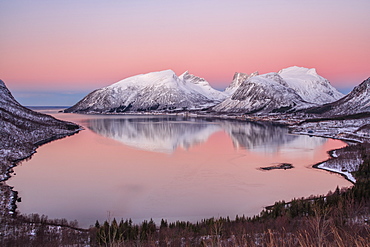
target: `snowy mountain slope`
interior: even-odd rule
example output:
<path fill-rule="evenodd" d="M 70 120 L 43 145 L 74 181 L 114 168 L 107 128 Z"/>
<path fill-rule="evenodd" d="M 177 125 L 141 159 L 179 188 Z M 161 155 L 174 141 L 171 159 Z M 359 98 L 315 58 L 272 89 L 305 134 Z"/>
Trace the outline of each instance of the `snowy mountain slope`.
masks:
<path fill-rule="evenodd" d="M 206 108 L 214 105 L 224 99 L 223 93 L 217 91 L 209 86 L 208 82 L 203 79 L 193 76 L 186 72 L 179 77 L 171 70 L 164 70 L 166 71 L 154 72 L 135 76 L 127 78 L 109 86 L 94 91 L 70 108 L 66 109 L 65 112 L 98 113 L 137 111 L 150 111 L 154 110 L 159 111 L 169 110 L 198 109 Z"/>
<path fill-rule="evenodd" d="M 241 84 L 232 96 L 221 103 L 212 108 L 214 111 L 221 112 L 230 112 L 253 113 L 287 112 L 312 106 L 314 106 L 314 104 L 306 102 L 292 89 L 291 89 L 278 73 L 269 73 L 267 74 L 254 76 L 249 78 Z"/>
<path fill-rule="evenodd" d="M 180 74 L 179 79 L 184 81 L 187 82 L 189 87 L 194 88 L 192 89 L 206 96 L 210 99 L 217 101 L 221 101 L 225 99 L 227 96 L 224 92 L 218 91 L 212 88 L 208 82 L 204 79 L 191 74 L 187 71 L 181 75 Z"/>
<path fill-rule="evenodd" d="M 238 88 L 241 84 L 249 78 L 259 75 L 259 73 L 257 72 L 255 72 L 249 75 L 248 74 L 236 72 L 233 77 L 233 79 L 230 85 L 224 91 L 226 95 L 231 96 Z"/>
<path fill-rule="evenodd" d="M 333 102 L 343 97 L 344 95 L 331 86 L 330 82 L 326 79 L 318 75 L 315 69 L 311 69 L 300 67 L 295 66 L 280 70 L 278 73 L 284 80 L 290 88 L 294 89 L 302 98 L 304 100 L 308 102 L 322 104 Z"/>
<path fill-rule="evenodd" d="M 6 178 L 6 170 L 10 162 L 24 158 L 32 154 L 37 146 L 46 141 L 50 141 L 77 132 L 81 127 L 77 125 L 69 122 L 58 120 L 51 116 L 35 112 L 29 109 L 24 107 L 17 102 L 3 82 L 0 79 L 0 127 L 1 131 L 0 136 L 0 181 Z"/>
<path fill-rule="evenodd" d="M 370 113 L 370 77 L 364 81 L 359 85 L 354 88 L 349 94 L 335 102 L 329 103 L 322 106 L 317 107 L 309 109 L 306 112 L 308 113 L 321 114 L 325 116 L 333 116 L 348 115 L 362 113 Z"/>
<path fill-rule="evenodd" d="M 193 75 L 186 72 L 178 76 L 171 70 L 148 73 L 127 78 L 111 85 L 92 92 L 72 107 L 65 110 L 65 112 L 96 113 L 118 113 L 123 112 L 183 110 L 199 110 L 211 107 L 218 112 L 268 113 L 275 112 L 289 112 L 319 105 L 337 100 L 344 96 L 330 85 L 329 81 L 317 74 L 315 69 L 309 69 L 295 66 L 281 70 L 277 73 L 268 73 L 260 76 L 257 72 L 251 74 L 235 73 L 231 84 L 222 92 L 213 89 L 206 80 Z"/>

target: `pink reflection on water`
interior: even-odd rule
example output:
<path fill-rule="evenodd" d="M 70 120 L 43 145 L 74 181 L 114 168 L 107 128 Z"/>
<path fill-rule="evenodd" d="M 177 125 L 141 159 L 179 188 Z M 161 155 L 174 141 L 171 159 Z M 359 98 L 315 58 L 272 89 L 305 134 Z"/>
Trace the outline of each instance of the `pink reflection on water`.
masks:
<path fill-rule="evenodd" d="M 244 215 L 251 216 L 260 212 L 263 207 L 272 204 L 276 201 L 326 193 L 338 187 L 352 186 L 349 182 L 338 175 L 311 168 L 312 165 L 328 158 L 327 151 L 344 146 L 343 142 L 336 140 L 320 140 L 306 136 L 299 136 L 292 141 L 280 146 L 273 152 L 268 152 L 266 148 L 256 147 L 249 149 L 238 147 L 225 130 L 219 130 L 212 134 L 206 141 L 187 148 L 177 148 L 173 153 L 161 153 L 139 150 L 125 145 L 120 142 L 94 133 L 87 128 L 77 135 L 53 142 L 39 148 L 37 154 L 29 161 L 16 168 L 17 175 L 9 180 L 9 184 L 18 190 L 23 202 L 18 205 L 21 213 L 37 213 L 47 215 L 51 218 L 66 218 L 70 220 L 78 219 L 81 226 L 88 226 L 98 220 L 102 221 L 106 219 L 109 211 L 111 217 L 122 218 L 131 218 L 136 222 L 149 219 L 188 220 L 193 221 L 210 217 Z M 260 171 L 259 167 L 268 166 L 281 162 L 291 163 L 296 168 L 287 170 Z M 57 114 L 57 117 L 77 121 L 78 115 Z"/>

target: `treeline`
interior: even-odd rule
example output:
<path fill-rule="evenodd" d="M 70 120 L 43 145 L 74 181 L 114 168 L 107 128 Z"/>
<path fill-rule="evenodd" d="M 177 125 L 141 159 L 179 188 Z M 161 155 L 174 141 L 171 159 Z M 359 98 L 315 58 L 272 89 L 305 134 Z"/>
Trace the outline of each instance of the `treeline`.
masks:
<path fill-rule="evenodd" d="M 345 188 L 341 190 L 337 187 L 334 192 L 330 192 L 325 196 L 318 196 L 305 199 L 303 198 L 299 199 L 295 199 L 287 203 L 283 201 L 278 202 L 262 211 L 258 219 L 262 220 L 266 218 L 276 218 L 280 216 L 287 215 L 291 218 L 302 216 L 311 216 L 315 215 L 315 211 L 317 208 L 326 209 L 329 211 L 333 211 L 331 214 L 339 213 L 348 218 L 354 217 L 350 214 L 354 209 L 355 206 L 363 209 L 362 211 L 356 211 L 357 214 L 370 214 L 369 208 L 370 196 L 370 153 L 364 152 L 368 149 L 360 149 L 362 158 L 364 161 L 356 172 L 353 173 L 356 179 L 356 184 L 350 188 Z"/>
<path fill-rule="evenodd" d="M 95 235 L 95 243 L 99 246 L 360 246 L 369 246 L 370 240 L 370 227 L 367 220 L 370 216 L 370 156 L 366 152 L 362 152 L 363 163 L 355 174 L 357 182 L 352 188 L 341 189 L 337 188 L 334 192 L 330 192 L 325 196 L 295 199 L 289 202 L 280 201 L 262 211 L 260 215 L 252 217 L 238 216 L 232 220 L 228 217 L 224 218 L 211 218 L 195 223 L 179 221 L 170 223 L 163 219 L 158 226 L 152 220 L 134 225 L 131 220 L 117 222 L 114 218 L 112 222 L 105 221 L 102 225 L 98 221 L 94 227 Z"/>
<path fill-rule="evenodd" d="M 349 202 L 344 202 L 347 192 L 337 190 L 325 197 L 294 200 L 290 203 L 278 202 L 268 210 L 255 217 L 238 216 L 234 219 L 227 218 L 212 218 L 195 223 L 180 221 L 169 223 L 165 220 L 161 221 L 160 225 L 156 225 L 152 220 L 144 222 L 138 225 L 132 223 L 131 219 L 117 223 L 115 219 L 110 223 L 106 220 L 101 226 L 98 222 L 95 227 L 96 245 L 101 246 L 365 246 L 370 242 L 370 230 L 363 216 L 369 216 L 369 203 L 364 201 L 360 202 L 353 201 L 351 197 Z"/>
<path fill-rule="evenodd" d="M 78 224 L 75 220 L 70 222 L 65 219 L 49 219 L 44 215 L 33 214 L 29 215 L 19 215 L 12 217 L 0 217 L 0 246 L 18 247 L 49 246 L 86 246 L 90 245 L 91 233 L 90 229 L 84 229 L 78 228 Z M 96 246 L 95 242 L 92 246 Z"/>

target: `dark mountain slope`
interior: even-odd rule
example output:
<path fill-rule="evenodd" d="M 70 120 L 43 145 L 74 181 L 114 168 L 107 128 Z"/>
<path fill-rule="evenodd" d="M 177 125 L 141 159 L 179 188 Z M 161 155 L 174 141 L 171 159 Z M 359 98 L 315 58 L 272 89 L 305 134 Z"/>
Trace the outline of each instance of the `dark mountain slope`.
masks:
<path fill-rule="evenodd" d="M 370 113 L 370 77 L 364 81 L 359 85 L 352 90 L 349 94 L 342 98 L 334 102 L 322 105 L 322 106 L 310 108 L 305 111 L 305 112 L 313 114 L 319 114 L 325 117 L 329 117 L 347 115 L 359 114 L 366 113 Z"/>
<path fill-rule="evenodd" d="M 73 123 L 58 120 L 51 116 L 35 112 L 19 104 L 14 98 L 2 80 L 0 80 L 0 161 L 0 181 L 6 179 L 6 171 L 12 162 L 25 158 L 31 155 L 38 146 L 46 142 L 66 136 L 78 132 L 81 127 Z"/>

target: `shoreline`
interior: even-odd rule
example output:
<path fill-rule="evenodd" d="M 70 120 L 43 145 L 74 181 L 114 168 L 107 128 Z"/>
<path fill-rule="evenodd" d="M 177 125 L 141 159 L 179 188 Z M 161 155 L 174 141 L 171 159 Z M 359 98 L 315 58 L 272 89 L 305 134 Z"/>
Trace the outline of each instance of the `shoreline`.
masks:
<path fill-rule="evenodd" d="M 51 142 L 71 136 L 72 136 L 85 129 L 81 125 L 80 128 L 70 133 L 66 134 L 58 134 L 48 138 L 44 139 L 32 144 L 33 146 L 32 151 L 25 156 L 18 158 L 14 160 L 8 160 L 8 162 L 4 162 L 9 164 L 8 167 L 3 175 L 5 177 L 0 179 L 0 183 L 2 182 L 6 182 L 10 177 L 11 179 L 11 174 L 15 171 L 10 171 L 17 166 L 22 162 L 32 158 L 33 155 L 37 153 L 37 149 L 42 146 Z"/>
<path fill-rule="evenodd" d="M 289 128 L 289 133 L 293 134 L 304 135 L 318 136 L 319 137 L 335 139 L 347 142 L 361 143 L 361 141 L 352 139 L 350 140 L 343 138 L 339 138 L 335 136 L 325 136 L 315 135 L 310 133 L 296 132 L 291 132 L 295 129 L 292 125 L 285 123 L 277 122 L 270 119 L 269 120 L 265 119 L 264 120 L 258 119 L 243 118 L 236 116 L 228 116 L 202 115 L 197 115 L 193 114 L 189 115 L 177 114 L 171 114 L 161 113 L 163 114 L 113 114 L 115 115 L 137 115 L 141 116 L 145 115 L 152 116 L 175 116 L 195 118 L 221 119 L 238 121 L 242 122 L 246 121 L 251 122 L 267 122 Z M 15 171 L 11 170 L 19 164 L 19 163 L 31 158 L 35 154 L 38 147 L 56 140 L 62 139 L 66 137 L 74 135 L 85 129 L 81 125 L 80 128 L 72 132 L 73 133 L 55 135 L 49 138 L 44 139 L 37 142 L 33 144 L 34 148 L 31 153 L 24 157 L 11 161 L 11 164 L 7 170 L 6 174 L 6 178 L 0 181 L 2 183 L 8 180 L 11 176 L 11 174 Z M 350 180 L 346 175 L 338 171 L 329 170 L 319 166 L 325 163 L 330 159 L 338 157 L 333 155 L 337 149 L 327 151 L 330 157 L 326 160 L 313 165 L 312 166 L 313 168 L 328 171 L 334 173 L 338 173 L 353 184 L 356 182 Z M 13 193 L 9 201 L 11 202 L 10 205 L 14 205 L 14 208 L 8 212 L 11 215 L 16 215 L 16 203 L 19 198 L 17 197 L 17 193 Z M 112 114 L 105 114 L 111 116 L 114 115 Z"/>
<path fill-rule="evenodd" d="M 318 134 L 306 132 L 299 131 L 299 125 L 305 121 L 299 118 L 281 119 L 287 116 L 278 115 L 261 116 L 257 116 L 237 115 L 237 113 L 230 115 L 223 114 L 217 115 L 212 113 L 200 112 L 182 111 L 184 112 L 134 112 L 112 113 L 76 113 L 74 114 L 88 115 L 127 116 L 175 116 L 188 118 L 209 119 L 213 119 L 235 121 L 243 122 L 245 121 L 257 123 L 267 122 L 271 124 L 288 128 L 290 134 L 305 135 L 333 139 L 342 141 L 348 144 L 342 148 L 346 148 L 349 144 L 347 143 L 364 143 L 364 139 L 369 139 L 362 136 L 355 135 L 354 133 L 347 133 L 347 136 L 343 135 L 339 136 L 335 133 L 326 132 L 325 134 Z M 338 158 L 337 156 L 332 156 L 333 152 L 340 149 L 335 149 L 333 150 L 329 150 L 328 153 L 330 157 L 326 160 L 312 165 L 312 168 L 328 171 L 328 172 L 340 174 L 342 176 L 353 184 L 357 181 L 349 172 L 343 172 L 339 170 L 327 168 L 321 165 L 325 164 L 328 160 Z M 278 120 L 273 118 L 279 116 Z M 352 138 L 348 137 L 348 135 L 352 135 Z M 333 121 L 339 121 L 338 119 Z"/>
<path fill-rule="evenodd" d="M 354 179 L 353 177 L 354 181 L 349 178 L 347 174 L 337 170 L 324 167 L 320 167 L 320 166 L 325 164 L 328 160 L 332 158 L 336 158 L 337 157 L 329 156 L 331 157 L 327 160 L 320 162 L 316 164 L 312 165 L 312 169 L 313 168 L 320 170 L 323 170 L 332 173 L 341 175 L 345 179 L 353 184 L 357 183 L 356 182 L 355 177 Z M 339 149 L 336 149 L 328 151 L 328 152 L 330 156 L 330 152 L 338 150 Z"/>
<path fill-rule="evenodd" d="M 346 171 L 338 170 L 339 169 L 329 168 L 324 166 L 329 160 L 333 159 L 337 159 L 339 157 L 336 155 L 336 151 L 343 149 L 349 146 L 350 144 L 348 143 L 357 144 L 364 143 L 363 141 L 356 139 L 341 138 L 334 136 L 319 135 L 308 133 L 297 132 L 293 132 L 291 133 L 302 135 L 306 135 L 325 138 L 329 138 L 342 141 L 346 143 L 347 145 L 341 148 L 337 149 L 330 150 L 326 153 L 328 153 L 330 157 L 326 160 L 312 165 L 313 168 L 327 171 L 327 172 L 339 174 L 340 175 L 353 184 L 355 184 L 356 180 L 350 172 Z"/>
<path fill-rule="evenodd" d="M 18 191 L 13 190 L 13 187 L 9 186 L 6 182 L 8 180 L 13 176 L 10 175 L 14 172 L 13 168 L 17 167 L 19 164 L 32 158 L 33 155 L 37 153 L 37 149 L 43 145 L 61 139 L 74 135 L 78 133 L 82 130 L 84 130 L 81 125 L 80 128 L 70 133 L 66 134 L 58 134 L 32 144 L 34 146 L 31 152 L 25 156 L 12 160 L 8 161 L 8 166 L 6 169 L 4 174 L 1 175 L 3 176 L 0 180 L 0 187 L 2 192 L 6 191 L 10 194 L 6 199 L 6 195 L 2 198 L 1 207 L 4 206 L 4 212 L 0 212 L 0 215 L 4 216 L 8 216 L 15 217 L 17 214 L 16 210 L 17 208 L 17 203 L 21 200 L 18 196 Z"/>
<path fill-rule="evenodd" d="M 360 143 L 370 142 L 370 138 L 356 134 L 352 131 L 349 133 L 335 133 L 323 128 L 316 129 L 316 131 L 324 133 L 320 134 L 300 131 L 300 125 L 305 122 L 301 117 L 293 116 L 276 115 L 258 116 L 259 115 L 251 116 L 242 114 L 238 115 L 237 113 L 231 115 L 222 113 L 218 115 L 210 112 L 184 111 L 178 112 L 134 112 L 112 113 L 77 113 L 75 114 L 88 115 L 104 115 L 111 116 L 115 115 L 120 116 L 174 116 L 190 118 L 228 120 L 244 122 L 245 121 L 257 123 L 260 122 L 267 122 L 271 124 L 288 128 L 290 134 L 305 135 L 326 138 L 343 141 L 348 144 L 344 148 L 353 143 L 353 144 Z M 356 180 L 350 172 L 343 172 L 339 170 L 328 168 L 323 166 L 328 160 L 338 158 L 338 156 L 333 156 L 333 152 L 340 149 L 328 150 L 329 158 L 326 160 L 313 165 L 312 166 L 313 168 L 339 174 L 352 183 L 355 184 Z M 338 122 L 342 120 L 329 120 L 330 121 L 334 121 Z M 327 122 L 328 120 L 322 120 Z"/>

